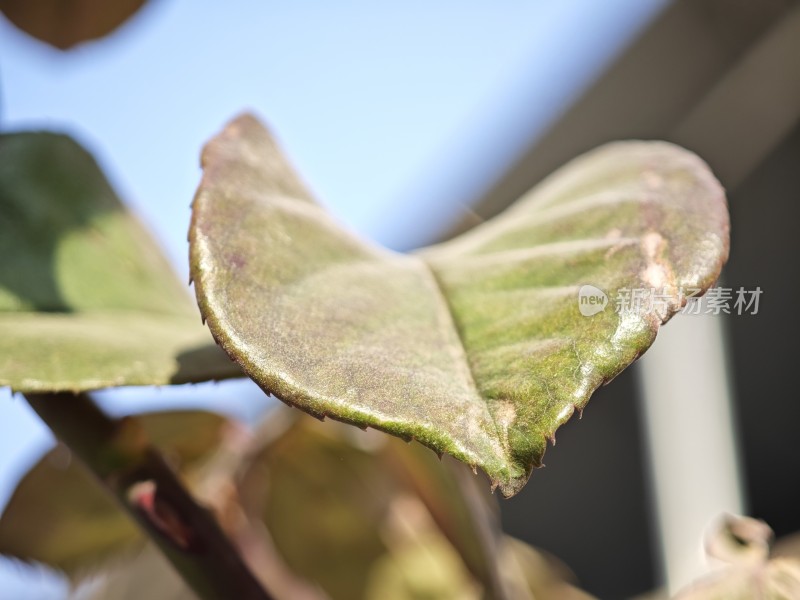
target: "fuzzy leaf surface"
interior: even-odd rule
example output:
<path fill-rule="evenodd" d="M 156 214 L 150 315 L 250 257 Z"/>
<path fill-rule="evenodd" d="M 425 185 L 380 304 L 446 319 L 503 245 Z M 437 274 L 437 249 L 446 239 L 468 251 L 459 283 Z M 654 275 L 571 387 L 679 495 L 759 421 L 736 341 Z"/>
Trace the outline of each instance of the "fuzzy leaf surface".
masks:
<path fill-rule="evenodd" d="M 413 439 L 483 469 L 507 497 L 519 491 L 541 459 L 557 428 L 584 406 L 595 389 L 618 374 L 650 346 L 660 326 L 682 307 L 682 292 L 701 293 L 714 283 L 728 254 L 728 212 L 723 190 L 704 162 L 690 152 L 666 142 L 620 142 L 608 144 L 568 163 L 502 214 L 454 240 L 407 255 L 392 252 L 350 233 L 316 202 L 286 162 L 267 130 L 252 116 L 243 116 L 230 123 L 203 151 L 204 176 L 195 199 L 190 234 L 191 268 L 200 309 L 217 341 L 264 390 L 307 412 Z M 593 285 L 609 297 L 606 309 L 588 317 L 580 313 L 578 294 L 583 285 Z M 613 304 L 619 292 L 650 289 L 639 306 L 616 312 Z"/>

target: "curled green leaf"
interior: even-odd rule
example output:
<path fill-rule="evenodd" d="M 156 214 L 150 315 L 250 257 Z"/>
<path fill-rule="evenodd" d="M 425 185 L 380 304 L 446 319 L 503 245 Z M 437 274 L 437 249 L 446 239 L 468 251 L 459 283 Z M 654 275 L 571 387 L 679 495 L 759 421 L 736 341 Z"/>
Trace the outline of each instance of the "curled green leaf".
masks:
<path fill-rule="evenodd" d="M 686 150 L 665 142 L 621 142 L 609 144 L 570 162 L 502 214 L 454 240 L 407 255 L 394 253 L 351 234 L 317 204 L 286 162 L 266 129 L 252 116 L 243 116 L 230 123 L 203 151 L 204 176 L 195 199 L 190 233 L 191 269 L 199 306 L 216 340 L 264 390 L 308 412 L 415 440 L 484 470 L 507 497 L 521 490 L 559 426 L 584 407 L 595 388 L 613 378 L 651 345 L 660 326 L 681 308 L 687 293 L 700 294 L 715 281 L 728 254 L 728 215 L 724 192 L 703 161 Z M 649 290 L 641 303 L 618 312 L 610 306 L 622 290 Z M 578 295 L 585 285 L 605 310 L 581 311 Z"/>

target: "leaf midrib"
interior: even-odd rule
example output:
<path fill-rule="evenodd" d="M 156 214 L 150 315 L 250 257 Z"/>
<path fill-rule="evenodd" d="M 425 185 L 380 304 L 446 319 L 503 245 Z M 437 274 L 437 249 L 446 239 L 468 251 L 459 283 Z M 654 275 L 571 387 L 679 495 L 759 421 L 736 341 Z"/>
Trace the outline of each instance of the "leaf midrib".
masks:
<path fill-rule="evenodd" d="M 463 364 L 464 368 L 460 370 L 463 374 L 469 388 L 474 392 L 475 396 L 484 407 L 489 418 L 495 429 L 495 440 L 502 449 L 507 467 L 509 471 L 509 478 L 511 478 L 512 465 L 510 448 L 508 447 L 507 438 L 501 430 L 501 426 L 490 406 L 489 401 L 480 392 L 478 388 L 470 359 L 460 327 L 454 317 L 455 312 L 446 294 L 442 283 L 434 268 L 421 256 L 416 257 L 423 266 L 424 271 L 428 273 L 433 282 L 440 315 L 444 317 L 440 322 L 449 324 L 455 334 L 454 338 L 458 343 L 458 348 L 449 348 L 456 364 Z"/>

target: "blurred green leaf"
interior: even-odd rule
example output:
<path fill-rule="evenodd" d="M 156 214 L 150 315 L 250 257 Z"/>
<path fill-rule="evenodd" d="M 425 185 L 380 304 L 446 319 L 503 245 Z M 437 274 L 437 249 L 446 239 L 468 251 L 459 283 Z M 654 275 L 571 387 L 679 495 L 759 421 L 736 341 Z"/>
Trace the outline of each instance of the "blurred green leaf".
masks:
<path fill-rule="evenodd" d="M 148 543 L 136 554 L 124 563 L 108 570 L 85 592 L 75 594 L 74 600 L 140 600 L 144 598 L 158 600 L 198 600 L 197 595 L 189 588 L 181 577 L 152 543 Z"/>
<path fill-rule="evenodd" d="M 24 392 L 82 391 L 118 385 L 156 385 L 218 379 L 242 374 L 237 367 L 221 352 L 203 327 L 190 298 L 147 233 L 123 207 L 92 157 L 69 137 L 48 133 L 20 133 L 0 136 L 0 268 L 0 384 Z"/>
<path fill-rule="evenodd" d="M 398 484 L 382 463 L 367 449 L 353 444 L 336 428 L 322 428 L 308 417 L 294 420 L 287 429 L 270 440 L 250 461 L 240 482 L 240 498 L 245 512 L 264 523 L 272 541 L 289 568 L 300 577 L 317 583 L 334 599 L 363 598 L 369 567 L 387 551 L 380 528 L 393 497 L 399 492 Z"/>
<path fill-rule="evenodd" d="M 458 463 L 442 464 L 430 450 L 373 432 L 362 432 L 337 423 L 322 423 L 298 413 L 282 413 L 257 435 L 263 445 L 244 462 L 239 483 L 239 497 L 246 515 L 264 525 L 270 542 L 292 573 L 320 586 L 334 600 L 401 598 L 503 598 L 525 600 L 528 596 L 508 590 L 532 589 L 523 573 L 533 564 L 528 559 L 515 563 L 497 522 L 487 518 L 487 513 L 469 510 L 470 490 L 457 484 L 466 467 Z M 564 583 L 561 575 L 541 561 L 536 572 L 541 590 L 552 582 Z M 488 490 L 481 488 L 482 502 L 489 502 Z M 497 537 L 496 544 L 486 539 L 485 530 Z"/>
<path fill-rule="evenodd" d="M 236 487 L 214 498 L 216 514 L 228 513 L 228 532 L 246 552 L 250 566 L 281 598 L 349 600 L 480 598 L 518 600 L 557 600 L 589 598 L 568 583 L 570 572 L 524 544 L 502 536 L 494 523 L 481 520 L 486 516 L 464 514 L 465 495 L 455 483 L 453 465 L 463 474 L 464 464 L 442 465 L 429 450 L 372 432 L 361 432 L 339 424 L 322 424 L 296 412 L 281 411 L 273 415 L 248 444 L 226 435 L 226 443 L 196 470 L 196 491 L 214 480 L 217 491 L 228 489 L 219 476 L 238 474 Z M 193 597 L 167 563 L 147 544 L 139 555 L 112 564 L 100 574 L 100 581 L 91 597 L 137 598 L 152 596 L 174 599 Z M 476 573 L 490 571 L 486 566 L 476 570 L 463 551 L 465 543 L 480 537 L 477 528 L 492 527 L 499 543 L 488 547 L 491 552 L 471 559 L 495 562 L 504 583 L 501 592 Z M 445 528 L 459 526 L 463 535 L 455 544 Z M 433 516 L 436 511 L 452 514 L 451 521 Z M 409 478 L 408 467 L 422 472 L 416 480 Z M 491 498 L 483 486 L 483 500 Z"/>
<path fill-rule="evenodd" d="M 513 590 L 511 598 L 535 600 L 592 600 L 594 597 L 576 587 L 574 576 L 568 568 L 554 558 L 520 541 L 510 537 L 504 537 L 498 561 L 509 586 Z"/>
<path fill-rule="evenodd" d="M 440 537 L 425 531 L 395 554 L 388 554 L 380 558 L 369 574 L 365 595 L 361 597 L 348 597 L 347 600 L 444 600 L 450 598 L 461 600 L 490 598 L 464 576 L 463 568 L 458 565 L 458 558 Z M 161 600 L 190 600 L 196 597 L 176 573 L 152 545 L 148 544 L 139 554 L 105 572 L 89 594 L 77 594 L 76 598 L 135 600 L 142 598 L 157 598 Z M 563 579 L 564 571 L 544 555 L 527 545 L 511 538 L 505 538 L 504 543 L 505 550 L 501 558 L 504 570 L 513 571 L 515 582 L 513 600 L 592 600 L 592 596 L 585 593 Z M 293 600 L 298 596 L 286 595 Z"/>
<path fill-rule="evenodd" d="M 483 597 L 480 587 L 469 579 L 457 554 L 440 533 L 423 523 L 416 522 L 407 514 L 402 517 L 410 521 L 403 528 L 403 534 L 395 533 L 394 547 L 371 568 L 367 589 L 363 597 L 370 600 L 423 600 L 427 599 L 446 600 L 478 600 Z M 408 506 L 404 506 L 406 514 L 414 511 Z"/>
<path fill-rule="evenodd" d="M 65 50 L 81 42 L 100 38 L 112 32 L 140 9 L 146 0 L 116 0 L 112 2 L 101 0 L 0 0 L 0 11 L 16 26 L 30 35 L 57 48 Z"/>
<path fill-rule="evenodd" d="M 204 177 L 195 199 L 191 231 L 191 268 L 200 309 L 221 345 L 263 389 L 312 414 L 376 428 L 450 454 L 471 465 L 481 466 L 507 497 L 522 488 L 558 427 L 585 406 L 594 389 L 613 378 L 650 346 L 660 325 L 681 307 L 680 289 L 704 290 L 715 281 L 728 253 L 728 215 L 723 189 L 696 155 L 665 142 L 623 142 L 606 145 L 571 162 L 501 215 L 452 241 L 409 255 L 396 254 L 355 237 L 317 205 L 281 155 L 270 135 L 253 116 L 238 117 L 203 152 Z M 618 290 L 655 288 L 672 299 L 649 310 L 647 296 L 639 308 L 619 314 L 610 307 L 588 318 L 579 311 L 578 292 L 583 283 L 599 287 L 608 294 L 612 305 Z"/>
<path fill-rule="evenodd" d="M 393 477 L 421 500 L 438 528 L 458 553 L 469 571 L 486 587 L 494 589 L 500 586 L 500 573 L 496 558 L 501 538 L 501 530 L 496 499 L 488 494 L 484 483 L 467 470 L 466 466 L 447 456 L 439 458 L 431 451 L 417 444 L 406 444 L 393 440 L 383 446 L 380 456 Z"/>
<path fill-rule="evenodd" d="M 50 451 L 23 477 L 0 518 L 0 554 L 23 560 L 43 563 L 75 577 L 94 569 L 122 551 L 139 547 L 145 540 L 135 525 L 81 463 L 62 444 Z M 198 467 L 219 446 L 229 422 L 221 416 L 205 412 L 176 411 L 144 414 L 138 417 L 149 438 L 183 475 L 189 476 L 193 468 Z"/>

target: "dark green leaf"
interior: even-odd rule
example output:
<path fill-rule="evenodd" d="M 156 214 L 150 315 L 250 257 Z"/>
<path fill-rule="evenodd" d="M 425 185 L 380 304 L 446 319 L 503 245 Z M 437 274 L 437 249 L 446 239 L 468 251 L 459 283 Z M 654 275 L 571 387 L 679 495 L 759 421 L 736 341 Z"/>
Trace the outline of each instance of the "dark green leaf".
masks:
<path fill-rule="evenodd" d="M 241 372 L 224 356 L 204 329 L 189 296 L 141 225 L 125 210 L 92 157 L 68 137 L 47 133 L 23 133 L 0 136 L 0 375 L 0 384 L 25 392 L 81 391 L 110 386 L 182 383 L 235 376 Z"/>
<path fill-rule="evenodd" d="M 23 560 L 41 562 L 75 577 L 125 550 L 139 547 L 145 541 L 136 526 L 82 464 L 73 458 L 66 447 L 60 445 L 47 453 L 21 480 L 0 519 L 0 553 Z M 188 476 L 194 467 L 199 466 L 219 445 L 228 423 L 225 418 L 211 413 L 181 411 L 145 414 L 139 417 L 148 437 L 183 474 Z"/>
<path fill-rule="evenodd" d="M 64 50 L 82 42 L 102 37 L 113 31 L 141 8 L 146 0 L 117 0 L 110 2 L 102 0 L 0 0 L 0 11 L 19 28 L 34 37 L 60 49 Z"/>
<path fill-rule="evenodd" d="M 692 153 L 665 142 L 624 142 L 609 144 L 571 162 L 503 214 L 455 240 L 408 256 L 394 253 L 353 236 L 317 205 L 285 162 L 267 131 L 252 117 L 244 116 L 231 123 L 203 152 L 204 177 L 195 200 L 191 232 L 191 268 L 200 307 L 217 341 L 263 389 L 310 413 L 411 438 L 485 470 L 506 496 L 521 489 L 560 425 L 585 406 L 594 389 L 613 378 L 650 346 L 660 325 L 681 308 L 680 290 L 704 290 L 715 281 L 728 253 L 728 215 L 723 190 L 702 161 Z M 579 312 L 578 291 L 586 283 L 605 290 L 613 302 L 618 290 L 657 288 L 672 300 L 647 311 L 649 295 L 639 309 L 618 313 L 611 308 L 587 318 Z"/>

